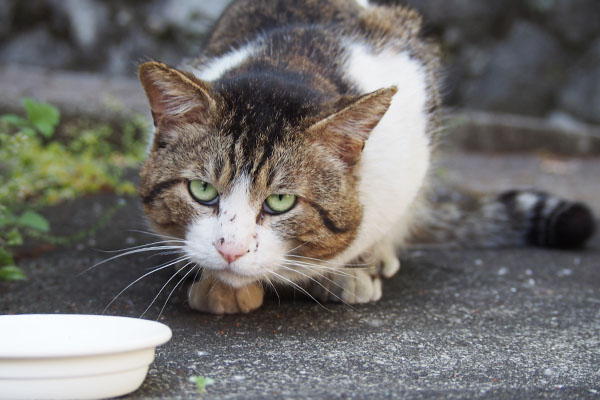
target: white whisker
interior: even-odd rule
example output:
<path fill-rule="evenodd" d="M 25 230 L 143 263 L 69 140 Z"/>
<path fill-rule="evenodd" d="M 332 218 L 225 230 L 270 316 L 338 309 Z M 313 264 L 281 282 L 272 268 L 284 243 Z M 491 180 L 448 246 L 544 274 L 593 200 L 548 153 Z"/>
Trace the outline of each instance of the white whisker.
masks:
<path fill-rule="evenodd" d="M 298 246 L 286 252 L 286 254 L 288 254 L 300 248 L 309 243 L 307 240 L 306 242 L 305 242 Z"/>
<path fill-rule="evenodd" d="M 156 247 L 140 248 L 125 252 L 126 253 L 116 255 L 105 260 L 99 262 L 86 269 L 78 274 L 77 276 L 79 276 L 90 271 L 91 270 L 101 265 L 118 258 L 134 254 L 141 253 L 148 251 L 167 250 L 172 250 L 179 249 L 179 246 L 154 246 Z"/>
<path fill-rule="evenodd" d="M 197 280 L 199 273 L 200 275 L 200 279 L 198 280 L 202 280 L 203 274 L 203 268 L 199 267 L 196 263 L 197 271 L 193 279 L 192 284 L 194 284 Z"/>
<path fill-rule="evenodd" d="M 351 308 L 354 309 L 350 304 L 346 302 L 329 289 L 316 279 L 313 277 L 283 265 L 279 265 L 279 267 L 283 268 L 288 270 L 299 274 L 303 276 L 314 282 L 320 286 L 328 293 L 332 295 L 340 301 Z M 323 274 L 319 274 L 320 277 L 326 280 L 344 291 L 345 288 L 334 281 L 328 278 Z"/>
<path fill-rule="evenodd" d="M 327 311 L 332 311 L 326 307 L 322 304 L 315 298 L 306 290 L 291 280 L 273 271 L 267 271 L 271 273 L 280 279 L 289 283 L 294 287 L 301 291 L 301 292 L 305 294 Z"/>
<path fill-rule="evenodd" d="M 209 296 L 217 285 L 218 284 L 218 280 L 215 278 L 213 283 L 211 287 L 208 291 L 207 293 L 207 297 Z"/>
<path fill-rule="evenodd" d="M 177 254 L 181 254 L 181 251 L 177 250 L 172 250 L 174 251 L 169 251 L 153 254 L 143 259 L 145 260 L 142 261 L 147 261 L 155 257 L 162 256 L 172 255 Z"/>
<path fill-rule="evenodd" d="M 291 257 L 296 258 L 309 260 L 327 264 L 340 267 L 364 267 L 368 268 L 371 267 L 367 264 L 359 264 L 355 263 L 351 264 L 335 263 L 327 260 L 323 260 L 309 257 L 302 256 L 290 254 L 287 255 L 287 257 Z"/>
<path fill-rule="evenodd" d="M 180 284 L 190 275 L 190 273 L 194 271 L 195 264 L 186 274 L 177 282 L 175 286 L 171 291 L 168 296 L 160 311 L 158 316 L 157 319 L 158 320 L 162 314 L 171 297 Z M 186 268 L 188 264 L 187 263 Z"/>
<path fill-rule="evenodd" d="M 324 274 L 329 274 L 333 276 L 348 277 L 353 277 L 354 275 L 339 271 L 330 271 L 326 269 L 322 270 L 320 270 L 314 266 L 297 264 L 291 263 L 285 263 L 279 265 L 285 265 L 289 267 L 300 268 L 307 270 L 309 270 L 321 276 Z"/>
<path fill-rule="evenodd" d="M 139 230 L 128 230 L 129 232 L 133 232 L 140 233 L 148 235 L 162 238 L 167 239 L 176 240 L 180 241 L 183 239 L 179 238 L 170 236 L 147 231 Z"/>
<path fill-rule="evenodd" d="M 163 266 L 158 267 L 151 271 L 144 274 L 138 278 L 128 285 L 115 296 L 107 305 L 103 310 L 102 314 L 104 314 L 110 306 L 115 302 L 117 298 L 132 286 L 144 278 L 154 273 L 169 267 L 181 261 L 188 257 L 182 257 L 171 262 L 161 265 Z"/>
<path fill-rule="evenodd" d="M 183 267 L 177 271 L 176 270 L 173 274 L 162 287 L 154 298 L 144 311 L 140 316 L 139 318 L 142 318 L 148 311 L 155 302 L 166 287 L 170 282 L 172 280 L 176 277 L 178 273 L 184 269 L 193 262 L 189 262 Z"/>
<path fill-rule="evenodd" d="M 276 287 L 268 276 L 265 276 L 264 278 L 268 284 L 272 287 L 278 299 L 278 305 L 281 306 L 281 300 L 277 290 Z"/>
<path fill-rule="evenodd" d="M 97 249 L 97 251 L 105 253 L 114 253 L 132 250 L 148 247 L 161 244 L 169 243 L 173 243 L 173 241 L 171 240 L 163 240 L 165 241 L 160 241 L 148 243 L 140 245 L 122 249 L 116 250 L 105 250 Z M 185 243 L 185 241 L 181 241 L 181 243 Z M 180 247 L 185 247 L 183 246 L 177 246 Z"/>
<path fill-rule="evenodd" d="M 316 264 L 309 263 L 291 260 L 287 260 L 283 262 L 284 265 L 293 266 L 297 266 L 302 268 L 319 270 L 324 271 L 333 275 L 342 276 L 352 277 L 355 276 L 339 268 L 328 267 Z"/>

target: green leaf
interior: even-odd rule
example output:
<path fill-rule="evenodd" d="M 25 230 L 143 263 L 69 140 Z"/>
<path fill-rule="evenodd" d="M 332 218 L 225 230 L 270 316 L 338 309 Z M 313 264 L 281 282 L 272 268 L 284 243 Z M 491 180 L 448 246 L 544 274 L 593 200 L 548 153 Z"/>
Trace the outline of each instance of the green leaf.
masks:
<path fill-rule="evenodd" d="M 22 236 L 17 228 L 13 229 L 7 234 L 6 243 L 7 246 L 19 246 L 23 244 L 23 240 Z"/>
<path fill-rule="evenodd" d="M 193 376 L 189 378 L 190 382 L 195 383 L 199 394 L 203 394 L 204 391 L 207 385 L 208 386 L 212 385 L 215 383 L 214 379 L 206 377 L 200 376 Z"/>
<path fill-rule="evenodd" d="M 18 128 L 28 127 L 30 124 L 28 120 L 18 115 L 12 114 L 6 114 L 1 116 L 0 117 L 0 122 L 8 124 L 14 126 Z"/>
<path fill-rule="evenodd" d="M 30 127 L 22 127 L 21 130 L 22 133 L 27 136 L 33 138 L 33 137 L 37 136 L 36 130 Z"/>
<path fill-rule="evenodd" d="M 12 265 L 0 267 L 0 280 L 11 281 L 26 280 L 26 276 L 22 270 L 16 266 Z"/>
<path fill-rule="evenodd" d="M 38 102 L 30 98 L 24 98 L 23 103 L 26 109 L 28 119 L 46 138 L 50 138 L 53 135 L 54 131 L 60 120 L 60 113 L 57 108 L 48 104 Z"/>
<path fill-rule="evenodd" d="M 0 228 L 2 228 L 5 226 L 11 225 L 15 223 L 15 219 L 13 215 L 8 215 L 4 216 L 1 216 L 0 219 Z"/>
<path fill-rule="evenodd" d="M 0 267 L 14 264 L 14 260 L 12 256 L 8 251 L 1 247 L 0 248 Z"/>
<path fill-rule="evenodd" d="M 19 226 L 26 227 L 45 232 L 48 232 L 50 228 L 50 225 L 46 218 L 45 218 L 39 214 L 32 211 L 27 211 L 21 215 L 17 222 Z"/>

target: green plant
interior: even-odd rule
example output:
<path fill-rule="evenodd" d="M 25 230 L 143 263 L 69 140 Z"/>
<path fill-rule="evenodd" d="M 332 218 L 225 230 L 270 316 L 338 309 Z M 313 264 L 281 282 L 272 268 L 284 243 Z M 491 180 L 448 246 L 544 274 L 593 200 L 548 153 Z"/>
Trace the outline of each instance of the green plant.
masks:
<path fill-rule="evenodd" d="M 145 145 L 139 136 L 147 128 L 139 117 L 121 124 L 118 132 L 109 124 L 94 125 L 84 121 L 67 124 L 57 133 L 60 120 L 60 111 L 55 107 L 26 98 L 22 101 L 26 112 L 26 117 L 13 114 L 0 115 L 0 279 L 24 279 L 24 274 L 16 267 L 11 249 L 23 244 L 24 238 L 30 236 L 55 243 L 63 243 L 82 237 L 86 233 L 79 233 L 67 238 L 52 238 L 48 221 L 37 211 L 44 207 L 63 201 L 99 191 L 108 191 L 120 194 L 135 194 L 135 185 L 122 177 L 126 168 L 136 166 L 143 157 Z"/>
<path fill-rule="evenodd" d="M 6 207 L 0 205 L 0 280 L 22 280 L 26 278 L 24 273 L 16 266 L 13 256 L 8 250 L 11 247 L 23 245 L 23 239 L 22 230 L 27 229 L 43 232 L 48 232 L 50 227 L 48 221 L 43 217 L 34 211 L 28 210 L 18 216 L 7 211 Z"/>
<path fill-rule="evenodd" d="M 201 396 L 204 392 L 207 386 L 213 385 L 215 383 L 214 379 L 202 376 L 191 376 L 189 380 L 196 385 L 197 391 Z"/>

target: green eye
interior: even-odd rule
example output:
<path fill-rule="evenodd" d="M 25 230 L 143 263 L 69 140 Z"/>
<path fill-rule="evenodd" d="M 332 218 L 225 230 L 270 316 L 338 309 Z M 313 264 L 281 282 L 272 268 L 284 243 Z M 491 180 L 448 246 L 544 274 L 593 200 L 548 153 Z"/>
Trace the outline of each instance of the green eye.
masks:
<path fill-rule="evenodd" d="M 189 189 L 190 193 L 195 200 L 203 204 L 210 205 L 215 204 L 218 197 L 218 193 L 215 187 L 209 183 L 199 180 L 193 180 L 189 182 Z"/>
<path fill-rule="evenodd" d="M 292 209 L 296 203 L 296 196 L 288 194 L 275 194 L 271 195 L 266 199 L 264 208 L 267 213 L 274 214 L 279 214 L 284 213 Z"/>

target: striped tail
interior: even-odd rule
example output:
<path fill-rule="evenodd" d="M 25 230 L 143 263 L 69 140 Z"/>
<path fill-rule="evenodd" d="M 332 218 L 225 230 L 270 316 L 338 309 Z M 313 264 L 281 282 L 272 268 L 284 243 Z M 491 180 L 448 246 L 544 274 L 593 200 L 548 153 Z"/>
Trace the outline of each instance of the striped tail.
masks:
<path fill-rule="evenodd" d="M 511 190 L 496 196 L 477 197 L 461 192 L 437 190 L 431 197 L 422 225 L 417 229 L 411 243 L 415 244 L 434 243 L 441 243 L 472 247 L 501 247 L 529 245 L 558 248 L 575 248 L 584 245 L 595 233 L 595 218 L 589 207 L 582 203 L 569 201 L 547 193 L 533 190 Z"/>
<path fill-rule="evenodd" d="M 595 225 L 594 216 L 590 209 L 584 203 L 572 202 L 543 192 L 533 191 L 521 191 L 513 190 L 504 193 L 497 197 L 497 201 L 504 205 L 508 213 L 514 218 L 525 218 L 527 222 L 527 228 L 522 238 L 526 244 L 546 247 L 567 248 L 582 246 L 595 233 Z"/>

